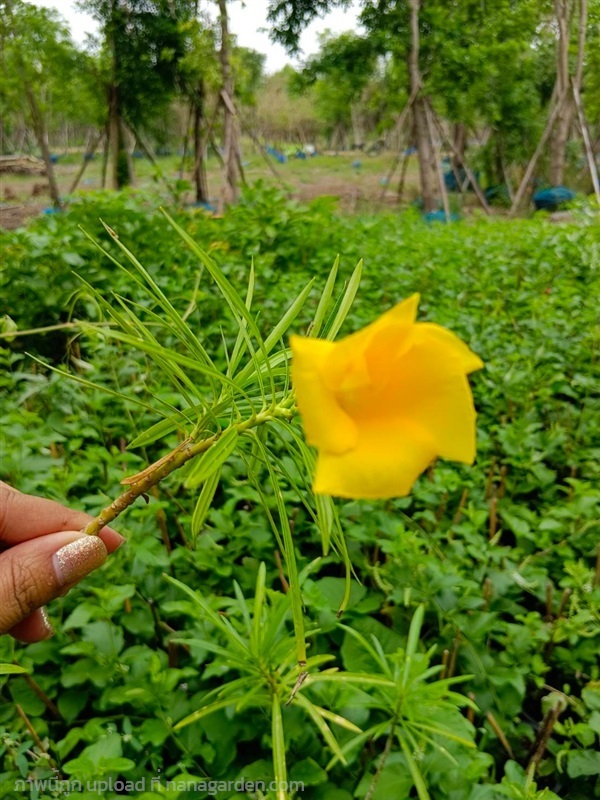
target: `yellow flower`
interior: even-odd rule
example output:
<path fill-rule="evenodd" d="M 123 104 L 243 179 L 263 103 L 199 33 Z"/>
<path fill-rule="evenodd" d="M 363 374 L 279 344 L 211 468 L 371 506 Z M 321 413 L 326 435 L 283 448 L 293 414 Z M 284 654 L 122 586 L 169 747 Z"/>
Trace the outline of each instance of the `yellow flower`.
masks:
<path fill-rule="evenodd" d="M 319 450 L 313 490 L 317 493 L 353 498 L 383 498 L 407 495 L 419 475 L 438 456 L 470 464 L 475 458 L 475 410 L 466 374 L 483 367 L 483 363 L 456 335 L 436 324 L 415 322 L 420 295 L 416 294 L 393 308 L 367 327 L 337 342 L 291 336 L 292 378 L 308 442 Z"/>

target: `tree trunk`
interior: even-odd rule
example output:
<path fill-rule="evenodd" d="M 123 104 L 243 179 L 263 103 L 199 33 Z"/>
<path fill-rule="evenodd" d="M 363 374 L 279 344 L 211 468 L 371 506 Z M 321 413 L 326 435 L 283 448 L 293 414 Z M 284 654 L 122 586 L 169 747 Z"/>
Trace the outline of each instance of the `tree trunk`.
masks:
<path fill-rule="evenodd" d="M 424 212 L 434 211 L 437 207 L 435 190 L 436 182 L 436 176 L 433 166 L 433 152 L 427 119 L 425 99 L 422 95 L 422 80 L 419 67 L 419 0 L 410 0 L 411 50 L 409 58 L 409 73 L 411 94 L 415 95 L 413 110 L 419 165 L 420 183 Z"/>
<path fill-rule="evenodd" d="M 228 19 L 227 12 L 226 0 L 218 0 L 220 16 L 221 39 L 220 56 L 222 79 L 221 97 L 224 110 L 224 147 L 223 160 L 224 164 L 223 173 L 224 182 L 223 193 L 224 204 L 236 202 L 239 196 L 239 164 L 241 160 L 239 152 L 239 134 L 234 103 L 234 80 L 230 60 Z"/>
<path fill-rule="evenodd" d="M 578 42 L 577 61 L 574 81 L 575 87 L 578 92 L 581 90 L 583 73 L 584 58 L 586 35 L 587 29 L 588 7 L 587 0 L 580 0 L 580 9 L 578 29 Z"/>
<path fill-rule="evenodd" d="M 351 104 L 350 108 L 353 138 L 353 149 L 357 149 L 362 150 L 364 147 L 364 137 L 363 122 L 360 107 L 358 104 Z"/>
<path fill-rule="evenodd" d="M 45 121 L 38 104 L 32 86 L 26 81 L 25 89 L 37 142 L 44 160 L 51 198 L 54 205 L 58 208 L 62 207 L 58 186 L 54 171 L 49 148 L 47 132 Z"/>
<path fill-rule="evenodd" d="M 109 117 L 108 126 L 108 138 L 111 184 L 113 189 L 117 190 L 133 182 L 133 168 L 131 158 L 127 151 L 125 133 L 122 117 L 121 103 L 118 82 L 118 58 L 115 31 L 116 27 L 119 23 L 117 16 L 118 0 L 111 0 L 111 16 L 109 26 L 109 44 L 111 52 L 111 79 L 108 91 Z"/>
<path fill-rule="evenodd" d="M 111 187 L 116 190 L 133 183 L 133 174 L 131 160 L 127 148 L 124 127 L 119 106 L 118 87 L 112 83 L 109 87 L 109 152 Z"/>
<path fill-rule="evenodd" d="M 459 122 L 454 124 L 452 133 L 454 148 L 452 160 L 452 165 L 457 171 L 465 159 L 467 144 L 467 130 L 465 124 Z"/>
<path fill-rule="evenodd" d="M 557 186 L 563 184 L 566 159 L 566 150 L 574 113 L 573 97 L 568 93 L 555 125 L 551 142 L 550 179 L 551 186 Z M 569 43 L 569 0 L 555 0 L 555 5 L 559 34 L 557 54 L 557 92 L 559 97 L 569 88 L 569 63 L 568 59 Z"/>
<path fill-rule="evenodd" d="M 194 112 L 194 104 L 193 100 L 190 104 L 187 120 L 184 132 L 182 152 L 182 156 L 179 169 L 179 179 L 183 181 L 186 162 L 188 154 L 188 148 L 190 135 L 190 131 Z"/>
<path fill-rule="evenodd" d="M 200 79 L 195 93 L 193 113 L 194 121 L 194 150 L 195 158 L 193 175 L 196 193 L 196 202 L 201 203 L 208 203 L 209 199 L 205 157 L 204 157 L 206 145 L 203 129 L 205 124 L 204 114 L 205 100 L 205 91 L 203 81 Z"/>
<path fill-rule="evenodd" d="M 95 135 L 91 134 L 89 136 L 85 146 L 83 160 L 70 188 L 69 193 L 70 194 L 74 193 L 78 186 L 80 181 L 82 178 L 90 159 L 94 154 L 103 134 L 100 132 Z"/>
<path fill-rule="evenodd" d="M 538 160 L 550 136 L 551 132 L 561 110 L 566 97 L 566 92 L 561 95 L 557 96 L 555 105 L 549 117 L 544 130 L 533 155 L 526 169 L 520 184 L 514 197 L 509 216 L 514 216 L 518 209 L 531 179 Z"/>
<path fill-rule="evenodd" d="M 107 121 L 104 133 L 104 139 L 102 159 L 101 170 L 101 177 L 100 184 L 103 191 L 106 187 L 107 174 L 108 168 L 109 152 L 110 140 L 109 125 Z"/>

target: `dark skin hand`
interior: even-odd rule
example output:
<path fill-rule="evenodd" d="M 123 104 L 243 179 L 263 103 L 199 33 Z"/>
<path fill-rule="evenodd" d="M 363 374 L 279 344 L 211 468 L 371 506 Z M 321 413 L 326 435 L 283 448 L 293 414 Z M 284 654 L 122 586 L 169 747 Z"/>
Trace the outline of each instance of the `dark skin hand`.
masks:
<path fill-rule="evenodd" d="M 80 532 L 93 519 L 85 513 L 72 510 L 56 502 L 22 493 L 0 481 L 0 634 L 9 633 L 21 641 L 31 643 L 47 638 L 54 633 L 44 608 L 45 604 L 64 594 L 84 577 L 104 563 L 110 553 L 114 552 L 124 541 L 124 537 L 106 526 L 98 536 L 90 536 Z"/>

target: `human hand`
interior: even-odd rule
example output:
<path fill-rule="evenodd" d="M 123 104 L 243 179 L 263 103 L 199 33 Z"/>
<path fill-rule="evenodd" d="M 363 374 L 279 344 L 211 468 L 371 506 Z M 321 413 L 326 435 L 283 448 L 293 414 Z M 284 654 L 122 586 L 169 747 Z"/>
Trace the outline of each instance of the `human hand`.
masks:
<path fill-rule="evenodd" d="M 88 514 L 69 509 L 56 502 L 22 493 L 0 481 L 0 634 L 9 633 L 19 640 L 30 643 L 47 638 L 54 632 L 47 615 L 44 605 L 56 597 L 63 595 L 79 581 L 104 563 L 109 553 L 114 552 L 124 541 L 124 537 L 106 526 L 97 536 L 82 534 L 82 530 L 92 519 Z"/>

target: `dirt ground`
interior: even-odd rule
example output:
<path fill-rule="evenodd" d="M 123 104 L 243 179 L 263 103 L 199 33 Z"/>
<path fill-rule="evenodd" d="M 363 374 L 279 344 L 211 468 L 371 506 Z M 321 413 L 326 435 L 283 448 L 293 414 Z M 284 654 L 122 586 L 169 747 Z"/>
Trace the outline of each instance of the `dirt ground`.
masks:
<path fill-rule="evenodd" d="M 302 159 L 292 158 L 282 164 L 271 159 L 271 169 L 257 149 L 248 146 L 244 163 L 246 180 L 250 183 L 260 179 L 271 185 L 280 185 L 288 190 L 299 200 L 308 201 L 321 196 L 333 196 L 338 199 L 340 210 L 349 213 L 368 211 L 397 206 L 398 170 L 390 177 L 390 171 L 396 156 L 392 153 L 370 156 L 355 151 L 336 154 L 320 154 L 312 158 Z M 38 175 L 28 176 L 8 174 L 0 176 L 0 226 L 11 230 L 23 225 L 32 217 L 43 212 L 51 205 L 46 178 Z M 68 201 L 70 188 L 81 165 L 81 155 L 72 154 L 60 157 L 54 169 L 62 196 Z M 89 163 L 77 190 L 77 194 L 102 189 L 101 159 L 97 158 Z M 156 170 L 147 159 L 135 159 L 136 186 L 140 188 L 156 186 Z M 402 203 L 411 203 L 418 196 L 418 180 L 416 158 L 411 156 L 408 167 Z M 208 181 L 211 192 L 211 201 L 218 206 L 221 183 L 220 166 L 214 157 L 208 164 Z M 160 168 L 167 179 L 174 180 L 180 176 L 181 158 L 174 155 L 159 158 Z M 183 201 L 194 201 L 191 191 Z M 189 170 L 184 170 L 183 177 L 190 180 Z"/>

